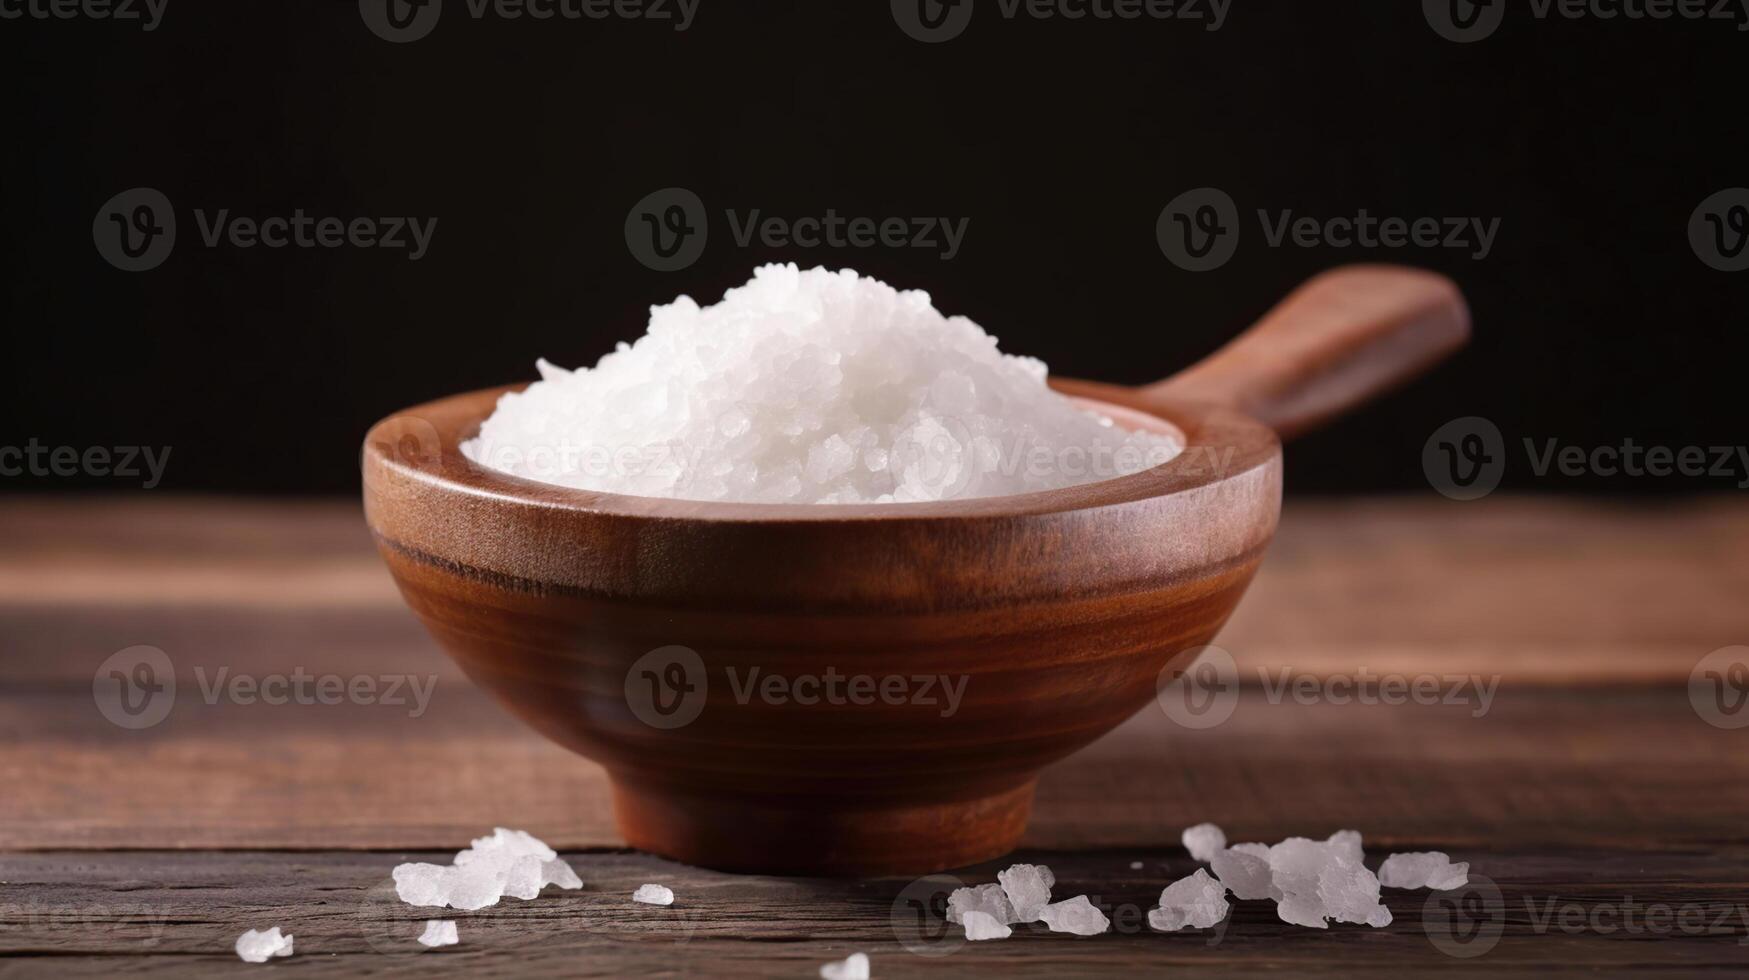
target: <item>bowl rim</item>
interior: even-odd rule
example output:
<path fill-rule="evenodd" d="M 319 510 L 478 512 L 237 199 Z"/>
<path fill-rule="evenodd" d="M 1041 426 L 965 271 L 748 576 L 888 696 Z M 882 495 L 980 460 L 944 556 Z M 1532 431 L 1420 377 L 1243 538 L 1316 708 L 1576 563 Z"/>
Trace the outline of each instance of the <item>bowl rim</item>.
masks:
<path fill-rule="evenodd" d="M 1280 441 L 1272 429 L 1238 412 L 1218 406 L 1173 402 L 1145 396 L 1135 389 L 1064 378 L 1050 378 L 1051 388 L 1123 424 L 1165 427 L 1182 437 L 1183 450 L 1168 462 L 1128 475 L 1066 487 L 1009 495 L 891 503 L 827 504 L 748 503 L 635 496 L 547 483 L 490 468 L 464 455 L 459 445 L 473 436 L 504 394 L 519 391 L 533 382 L 526 381 L 457 393 L 396 412 L 376 422 L 367 433 L 360 455 L 367 495 L 380 469 L 393 479 L 412 481 L 436 490 L 597 515 L 739 523 L 858 523 L 887 520 L 941 520 L 1047 514 L 1104 507 L 1199 490 L 1270 464 L 1280 456 Z"/>

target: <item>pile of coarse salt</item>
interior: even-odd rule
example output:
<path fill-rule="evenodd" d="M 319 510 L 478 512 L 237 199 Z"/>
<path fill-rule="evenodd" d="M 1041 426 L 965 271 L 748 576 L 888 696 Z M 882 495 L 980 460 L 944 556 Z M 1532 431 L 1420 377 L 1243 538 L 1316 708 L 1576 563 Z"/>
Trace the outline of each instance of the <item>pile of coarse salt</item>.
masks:
<path fill-rule="evenodd" d="M 565 889 L 581 888 L 582 883 L 571 867 L 542 841 L 522 831 L 496 828 L 492 836 L 474 839 L 468 849 L 458 852 L 451 867 L 421 862 L 401 864 L 392 870 L 398 896 L 405 903 L 425 907 L 448 907 L 471 911 L 495 905 L 505 896 L 526 900 L 534 898 L 549 884 Z"/>
<path fill-rule="evenodd" d="M 688 296 L 652 309 L 647 334 L 603 357 L 593 369 L 565 370 L 540 360 L 541 378 L 521 393 L 506 394 L 463 453 L 490 468 L 547 483 L 631 495 L 717 501 L 789 503 L 880 503 L 998 496 L 1064 487 L 1127 475 L 1168 462 L 1183 449 L 1176 436 L 1125 430 L 1047 388 L 1045 363 L 1000 352 L 995 338 L 966 317 L 941 315 L 924 291 L 901 291 L 851 271 L 801 270 L 792 265 L 766 265 L 715 305 L 701 307 Z"/>

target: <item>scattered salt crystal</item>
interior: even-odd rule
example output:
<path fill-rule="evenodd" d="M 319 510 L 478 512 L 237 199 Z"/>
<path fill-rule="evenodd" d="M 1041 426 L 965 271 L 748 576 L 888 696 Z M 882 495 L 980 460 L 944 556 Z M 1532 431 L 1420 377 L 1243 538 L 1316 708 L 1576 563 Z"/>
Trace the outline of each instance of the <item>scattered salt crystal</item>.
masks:
<path fill-rule="evenodd" d="M 1389 855 L 1379 868 L 1378 879 L 1383 887 L 1406 889 L 1429 888 L 1435 890 L 1449 890 L 1463 887 L 1468 881 L 1468 862 L 1452 864 L 1446 854 L 1439 852 L 1408 852 Z"/>
<path fill-rule="evenodd" d="M 1045 906 L 1038 917 L 1054 932 L 1064 932 L 1085 936 L 1096 935 L 1109 931 L 1110 921 L 1104 913 L 1092 905 L 1086 896 L 1082 896 Z"/>
<path fill-rule="evenodd" d="M 1204 823 L 1186 829 L 1182 833 L 1181 838 L 1183 845 L 1195 861 L 1208 862 L 1213 855 L 1226 847 L 1226 838 L 1224 832 L 1217 826 L 1211 823 Z"/>
<path fill-rule="evenodd" d="M 1252 850 L 1240 850 L 1247 845 L 1238 845 L 1215 853 L 1211 859 L 1211 868 L 1220 881 L 1240 900 L 1279 899 L 1281 893 L 1274 888 L 1268 858 L 1268 849 L 1264 846 L 1262 857 Z"/>
<path fill-rule="evenodd" d="M 556 884 L 565 889 L 582 886 L 574 871 L 545 843 L 523 831 L 496 828 L 492 836 L 475 839 L 468 848 L 457 853 L 451 866 L 412 862 L 397 866 L 393 872 L 398 896 L 408 904 L 425 907 L 448 907 L 471 911 L 495 905 L 506 895 L 525 900 L 535 898 L 546 884 Z"/>
<path fill-rule="evenodd" d="M 418 938 L 419 943 L 428 947 L 444 946 L 457 944 L 459 940 L 456 922 L 449 920 L 434 920 L 426 920 L 424 931 Z"/>
<path fill-rule="evenodd" d="M 842 961 L 835 961 L 822 965 L 818 971 L 822 980 L 870 980 L 870 962 L 866 953 L 858 952 L 852 954 Z"/>
<path fill-rule="evenodd" d="M 1140 861 L 1132 861 L 1129 865 L 1130 870 L 1140 870 L 1144 867 L 1144 863 Z"/>
<path fill-rule="evenodd" d="M 282 935 L 278 926 L 265 930 L 248 930 L 239 937 L 235 944 L 235 952 L 243 961 L 253 963 L 263 963 L 274 957 L 283 957 L 292 955 L 294 938 L 291 934 Z"/>
<path fill-rule="evenodd" d="M 1044 363 L 999 352 L 995 339 L 968 318 L 942 316 L 923 291 L 900 291 L 852 272 L 769 264 L 707 308 L 684 296 L 651 310 L 646 335 L 602 358 L 594 367 L 568 371 L 538 361 L 541 380 L 503 398 L 463 453 L 488 467 L 548 483 L 641 496 L 755 502 L 862 503 L 998 496 L 1095 482 L 1163 464 L 1183 450 L 1180 437 L 1123 430 L 1048 388 Z"/>
<path fill-rule="evenodd" d="M 973 909 L 964 913 L 963 923 L 968 941 L 978 941 L 1008 938 L 1012 933 L 1011 927 L 986 912 Z"/>
<path fill-rule="evenodd" d="M 1055 884 L 1054 873 L 1045 865 L 1017 864 L 1004 871 L 998 872 L 997 877 L 1014 913 L 1013 922 L 1030 922 L 1039 920 L 1043 909 L 1049 904 L 1051 887 Z"/>
<path fill-rule="evenodd" d="M 1256 856 L 1267 860 L 1270 852 L 1270 845 L 1256 842 L 1246 842 L 1232 845 L 1227 849 Z"/>
<path fill-rule="evenodd" d="M 991 883 L 979 886 L 955 889 L 948 897 L 947 918 L 950 923 L 963 924 L 963 915 L 969 911 L 979 911 L 988 915 L 997 922 L 1004 924 L 1017 921 L 1013 907 L 1000 884 Z"/>
<path fill-rule="evenodd" d="M 1160 896 L 1159 907 L 1149 912 L 1148 919 L 1150 926 L 1159 931 L 1171 932 L 1187 928 L 1209 928 L 1219 924 L 1230 912 L 1230 904 L 1225 897 L 1227 890 L 1223 883 L 1210 877 L 1206 871 L 1198 869 L 1195 873 L 1168 886 Z"/>
<path fill-rule="evenodd" d="M 641 903 L 666 906 L 672 904 L 674 900 L 674 894 L 668 887 L 657 884 L 646 883 L 638 887 L 632 895 L 633 901 Z"/>

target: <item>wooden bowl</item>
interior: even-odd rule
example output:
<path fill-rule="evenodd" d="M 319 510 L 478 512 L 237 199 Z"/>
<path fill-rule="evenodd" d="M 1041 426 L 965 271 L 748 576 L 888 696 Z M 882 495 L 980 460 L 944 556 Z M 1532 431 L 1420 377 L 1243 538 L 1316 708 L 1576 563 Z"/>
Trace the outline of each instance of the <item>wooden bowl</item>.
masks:
<path fill-rule="evenodd" d="M 1181 652 L 1209 643 L 1245 592 L 1276 526 L 1282 481 L 1279 440 L 1422 368 L 1461 342 L 1468 326 L 1460 298 L 1442 278 L 1403 270 L 1362 267 L 1315 279 L 1238 342 L 1182 376 L 1143 390 L 1059 380 L 1055 385 L 1129 426 L 1179 429 L 1188 449 L 1166 465 L 1109 481 L 1026 495 L 890 505 L 751 505 L 630 497 L 536 483 L 477 466 L 459 452 L 507 388 L 471 392 L 412 408 L 373 427 L 364 446 L 366 519 L 407 602 L 468 675 L 539 732 L 603 765 L 611 777 L 619 826 L 629 845 L 709 868 L 773 873 L 917 874 L 989 860 L 1013 849 L 1024 830 L 1039 770 L 1099 737 L 1154 699 L 1157 678 Z"/>

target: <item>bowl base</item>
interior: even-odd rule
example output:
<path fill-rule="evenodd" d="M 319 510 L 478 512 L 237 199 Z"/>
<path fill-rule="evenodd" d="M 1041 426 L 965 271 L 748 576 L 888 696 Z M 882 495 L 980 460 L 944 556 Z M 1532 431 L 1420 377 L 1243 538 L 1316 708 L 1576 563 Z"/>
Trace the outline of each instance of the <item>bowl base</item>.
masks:
<path fill-rule="evenodd" d="M 766 794 L 730 795 L 642 783 L 615 775 L 613 781 L 615 812 L 620 832 L 630 846 L 692 865 L 742 873 L 833 876 L 922 875 L 992 860 L 1015 849 L 1025 828 L 1035 791 L 1036 777 L 987 796 L 953 801 L 874 803 L 865 798 L 779 797 Z"/>

